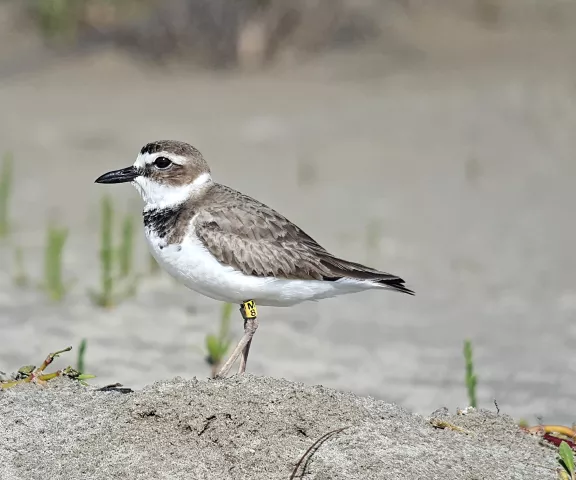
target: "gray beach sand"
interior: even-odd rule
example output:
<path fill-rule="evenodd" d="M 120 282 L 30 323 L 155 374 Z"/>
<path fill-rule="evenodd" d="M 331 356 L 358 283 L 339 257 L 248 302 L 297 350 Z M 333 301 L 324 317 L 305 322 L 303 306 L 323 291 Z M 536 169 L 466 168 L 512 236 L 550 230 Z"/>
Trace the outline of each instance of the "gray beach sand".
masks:
<path fill-rule="evenodd" d="M 29 385 L 0 393 L 0 409 L 4 413 L 0 441 L 0 479 L 90 479 L 113 478 L 138 479 L 279 479 L 288 480 L 299 458 L 323 435 L 343 427 L 347 429 L 328 438 L 305 463 L 305 476 L 300 469 L 296 478 L 319 479 L 347 479 L 423 478 L 448 480 L 555 479 L 555 449 L 538 444 L 538 439 L 520 431 L 511 418 L 484 411 L 455 416 L 439 411 L 432 416 L 436 422 L 448 422 L 459 429 L 434 429 L 429 420 L 394 405 L 320 387 L 249 375 L 222 381 L 175 380 L 156 383 L 139 392 L 128 394 L 101 392 L 59 379 L 45 388 Z"/>

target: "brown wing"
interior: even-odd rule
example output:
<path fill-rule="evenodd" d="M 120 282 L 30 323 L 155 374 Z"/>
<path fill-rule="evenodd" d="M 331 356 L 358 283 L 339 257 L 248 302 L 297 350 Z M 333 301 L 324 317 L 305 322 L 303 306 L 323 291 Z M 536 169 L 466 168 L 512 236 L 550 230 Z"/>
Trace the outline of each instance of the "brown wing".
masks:
<path fill-rule="evenodd" d="M 253 199 L 222 185 L 215 185 L 205 202 L 206 207 L 199 210 L 194 220 L 195 232 L 206 248 L 221 262 L 232 266 L 247 275 L 276 277 L 290 279 L 304 279 L 333 281 L 346 277 L 372 281 L 411 293 L 403 285 L 404 281 L 396 276 L 361 265 L 334 257 L 302 230 L 272 209 Z"/>

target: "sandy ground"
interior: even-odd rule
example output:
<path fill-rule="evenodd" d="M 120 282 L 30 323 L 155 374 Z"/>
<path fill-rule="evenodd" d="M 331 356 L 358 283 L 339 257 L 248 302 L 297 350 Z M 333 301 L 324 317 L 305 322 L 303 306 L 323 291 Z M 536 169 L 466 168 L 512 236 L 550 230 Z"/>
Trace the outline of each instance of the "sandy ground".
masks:
<path fill-rule="evenodd" d="M 410 44 L 378 45 L 356 52 L 335 53 L 297 67 L 280 67 L 269 72 L 226 76 L 186 69 L 162 68 L 132 62 L 114 51 L 57 63 L 33 72 L 6 72 L 0 80 L 0 150 L 13 150 L 17 162 L 13 212 L 15 230 L 10 244 L 0 248 L 0 369 L 8 371 L 41 359 L 47 352 L 88 339 L 87 367 L 102 383 L 118 381 L 136 387 L 177 375 L 188 378 L 209 374 L 199 351 L 206 333 L 215 331 L 221 305 L 182 288 L 166 277 L 144 279 L 137 296 L 109 312 L 91 306 L 85 291 L 98 285 L 98 201 L 105 193 L 112 194 L 120 211 L 139 212 L 139 200 L 131 187 L 94 185 L 92 180 L 105 171 L 130 165 L 144 142 L 163 138 L 183 139 L 200 148 L 211 165 L 215 179 L 239 189 L 278 209 L 336 254 L 398 274 L 417 292 L 416 298 L 377 291 L 288 309 L 261 308 L 261 325 L 251 351 L 250 372 L 368 394 L 425 414 L 444 404 L 452 409 L 467 403 L 463 379 L 462 340 L 474 341 L 480 406 L 490 407 L 495 396 L 503 412 L 519 418 L 571 423 L 574 419 L 576 311 L 575 255 L 576 93 L 574 39 L 554 32 L 477 35 L 457 43 L 425 31 Z M 65 303 L 52 306 L 36 288 L 20 290 L 12 282 L 13 245 L 23 246 L 30 276 L 40 281 L 45 223 L 54 218 L 72 229 L 65 260 L 68 278 L 75 282 Z M 143 237 L 138 236 L 141 271 L 147 268 Z M 233 333 L 241 333 L 241 319 L 237 315 Z"/>
<path fill-rule="evenodd" d="M 452 417 L 445 411 L 435 412 L 430 420 L 411 413 L 395 405 L 330 390 L 275 379 L 247 376 L 223 381 L 176 380 L 156 383 L 136 393 L 100 392 L 67 382 L 57 382 L 50 388 L 27 386 L 0 393 L 0 409 L 8 415 L 1 425 L 0 448 L 0 479 L 19 479 L 117 478 L 136 479 L 288 479 L 301 456 L 322 436 L 340 428 L 349 428 L 325 440 L 294 477 L 320 480 L 406 478 L 456 480 L 555 479 L 555 449 L 540 445 L 537 438 L 520 431 L 511 418 L 487 410 Z M 461 430 L 434 429 L 431 423 L 446 422 Z"/>

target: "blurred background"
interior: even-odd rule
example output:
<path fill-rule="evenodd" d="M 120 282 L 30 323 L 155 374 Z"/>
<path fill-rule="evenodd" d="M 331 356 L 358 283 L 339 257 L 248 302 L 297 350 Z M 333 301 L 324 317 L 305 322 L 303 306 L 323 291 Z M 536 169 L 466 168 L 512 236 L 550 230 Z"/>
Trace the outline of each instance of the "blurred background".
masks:
<path fill-rule="evenodd" d="M 392 401 L 425 415 L 444 405 L 452 410 L 469 405 L 464 376 L 463 341 L 472 340 L 479 407 L 492 408 L 495 397 L 502 411 L 520 420 L 572 423 L 575 419 L 576 226 L 574 221 L 576 149 L 576 2 L 563 0 L 0 0 L 0 154 L 0 285 L 0 370 L 8 372 L 41 360 L 49 352 L 86 341 L 83 368 L 102 384 L 118 382 L 133 388 L 175 376 L 210 376 L 206 346 L 238 341 L 243 327 L 235 305 L 229 318 L 219 303 L 191 292 L 155 268 L 146 251 L 140 217 L 141 201 L 132 187 L 92 184 L 102 172 L 131 165 L 145 142 L 174 138 L 194 144 L 210 163 L 214 178 L 261 200 L 284 214 L 333 253 L 402 276 L 417 296 L 370 292 L 287 309 L 259 308 L 261 323 L 250 354 L 249 372 L 337 388 Z M 59 365 L 76 362 L 72 353 Z"/>

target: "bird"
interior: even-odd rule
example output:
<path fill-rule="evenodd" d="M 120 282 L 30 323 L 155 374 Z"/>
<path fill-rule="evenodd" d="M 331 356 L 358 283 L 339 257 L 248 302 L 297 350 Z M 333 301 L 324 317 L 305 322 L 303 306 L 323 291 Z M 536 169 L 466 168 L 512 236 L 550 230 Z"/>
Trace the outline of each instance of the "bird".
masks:
<path fill-rule="evenodd" d="M 103 174 L 94 181 L 100 184 L 131 183 L 139 192 L 144 202 L 143 219 L 145 236 L 152 255 L 169 274 L 188 288 L 213 299 L 239 305 L 244 322 L 244 335 L 215 377 L 224 378 L 240 356 L 238 374 L 245 373 L 252 340 L 258 327 L 257 306 L 289 307 L 308 301 L 314 301 L 372 289 L 396 291 L 414 295 L 402 278 L 361 264 L 339 258 L 328 251 L 295 224 L 273 209 L 251 197 L 213 180 L 210 168 L 200 151 L 188 143 L 174 140 L 161 140 L 148 143 L 142 147 L 133 165 Z"/>

